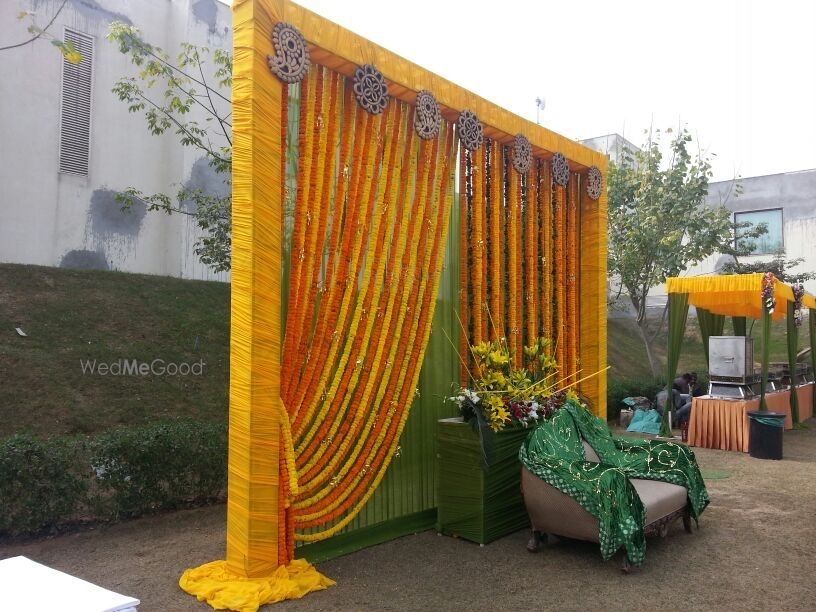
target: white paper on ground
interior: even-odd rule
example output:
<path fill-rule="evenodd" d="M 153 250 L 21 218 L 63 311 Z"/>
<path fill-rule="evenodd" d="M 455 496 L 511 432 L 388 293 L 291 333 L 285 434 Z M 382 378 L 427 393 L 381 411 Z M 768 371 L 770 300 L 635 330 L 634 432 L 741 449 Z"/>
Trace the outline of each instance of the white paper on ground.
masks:
<path fill-rule="evenodd" d="M 4 610 L 23 610 L 34 612 L 59 610 L 61 612 L 123 612 L 129 609 L 134 609 L 140 604 L 139 600 L 116 593 L 33 561 L 23 556 L 18 556 L 0 560 L 0 604 Z"/>

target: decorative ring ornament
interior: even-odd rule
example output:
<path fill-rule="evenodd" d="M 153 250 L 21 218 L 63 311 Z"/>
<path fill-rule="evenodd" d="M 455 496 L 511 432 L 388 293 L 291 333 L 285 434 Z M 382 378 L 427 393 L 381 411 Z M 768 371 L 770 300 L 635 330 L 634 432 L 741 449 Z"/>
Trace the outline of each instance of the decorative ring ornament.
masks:
<path fill-rule="evenodd" d="M 587 180 L 586 189 L 588 197 L 592 200 L 599 200 L 602 190 L 602 175 L 600 170 L 595 165 L 589 168 L 587 175 Z"/>
<path fill-rule="evenodd" d="M 461 112 L 457 123 L 458 127 L 460 141 L 463 147 L 468 150 L 473 151 L 477 149 L 481 146 L 483 138 L 483 127 L 481 123 L 473 112 L 469 110 L 465 110 Z"/>
<path fill-rule="evenodd" d="M 512 163 L 517 172 L 521 174 L 526 174 L 531 166 L 532 160 L 532 148 L 531 144 L 527 138 L 521 134 L 517 134 L 515 138 L 512 150 Z"/>
<path fill-rule="evenodd" d="M 555 153 L 552 158 L 551 165 L 553 179 L 556 184 L 566 187 L 569 181 L 570 172 L 568 162 L 562 153 Z"/>
<path fill-rule="evenodd" d="M 388 103 L 388 88 L 384 76 L 372 64 L 364 64 L 355 71 L 353 89 L 359 104 L 367 111 L 372 114 L 379 114 L 383 112 Z"/>
<path fill-rule="evenodd" d="M 270 69 L 281 81 L 291 84 L 301 81 L 306 75 L 310 66 L 310 56 L 306 40 L 298 29 L 286 22 L 277 22 L 273 28 L 272 33 L 272 41 L 276 56 L 268 56 L 268 64 Z"/>
<path fill-rule="evenodd" d="M 438 103 L 433 95 L 428 90 L 423 90 L 417 93 L 415 102 L 416 106 L 414 124 L 415 130 L 420 139 L 427 140 L 432 139 L 438 135 L 440 128 L 442 118 Z"/>

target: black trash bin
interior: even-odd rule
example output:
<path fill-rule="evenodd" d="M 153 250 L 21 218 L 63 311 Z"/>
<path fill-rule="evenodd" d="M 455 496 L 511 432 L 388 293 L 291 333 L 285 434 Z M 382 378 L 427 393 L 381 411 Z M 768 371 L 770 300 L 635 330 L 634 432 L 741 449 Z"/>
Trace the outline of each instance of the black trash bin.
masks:
<path fill-rule="evenodd" d="M 747 413 L 750 419 L 749 452 L 750 456 L 755 458 L 781 460 L 783 453 L 783 435 L 785 414 L 767 411 L 752 411 Z"/>

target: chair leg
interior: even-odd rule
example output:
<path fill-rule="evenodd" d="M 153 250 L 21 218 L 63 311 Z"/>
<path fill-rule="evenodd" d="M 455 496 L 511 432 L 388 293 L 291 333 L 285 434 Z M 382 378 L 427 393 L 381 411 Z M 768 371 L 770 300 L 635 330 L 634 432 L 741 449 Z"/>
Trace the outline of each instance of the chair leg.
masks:
<path fill-rule="evenodd" d="M 624 551 L 623 558 L 621 569 L 622 573 L 629 574 L 631 571 L 631 563 L 629 559 L 627 554 Z"/>
<path fill-rule="evenodd" d="M 686 533 L 692 533 L 692 528 L 691 517 L 689 511 L 686 511 L 683 515 L 683 525 Z"/>
<path fill-rule="evenodd" d="M 535 553 L 540 552 L 542 544 L 546 545 L 547 541 L 547 534 L 533 529 L 531 533 L 531 536 L 528 542 L 527 547 L 528 552 Z"/>

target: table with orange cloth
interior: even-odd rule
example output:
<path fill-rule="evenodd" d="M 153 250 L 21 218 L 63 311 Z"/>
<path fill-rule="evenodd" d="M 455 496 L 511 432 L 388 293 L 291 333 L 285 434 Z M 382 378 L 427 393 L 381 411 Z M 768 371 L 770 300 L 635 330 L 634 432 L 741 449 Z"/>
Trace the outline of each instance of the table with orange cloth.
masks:
<path fill-rule="evenodd" d="M 799 385 L 797 388 L 799 408 L 799 417 L 800 423 L 813 416 L 813 403 L 814 383 L 809 383 L 807 384 Z M 786 418 L 785 428 L 792 428 L 792 420 L 790 414 Z"/>
<path fill-rule="evenodd" d="M 759 410 L 759 397 L 751 399 L 728 399 L 702 396 L 694 398 L 688 430 L 688 445 L 693 446 L 734 451 L 748 452 L 749 438 L 749 420 L 746 412 Z M 766 403 L 769 411 L 790 414 L 790 394 L 789 389 L 766 394 Z M 785 428 L 790 428 L 787 423 L 787 418 Z"/>

